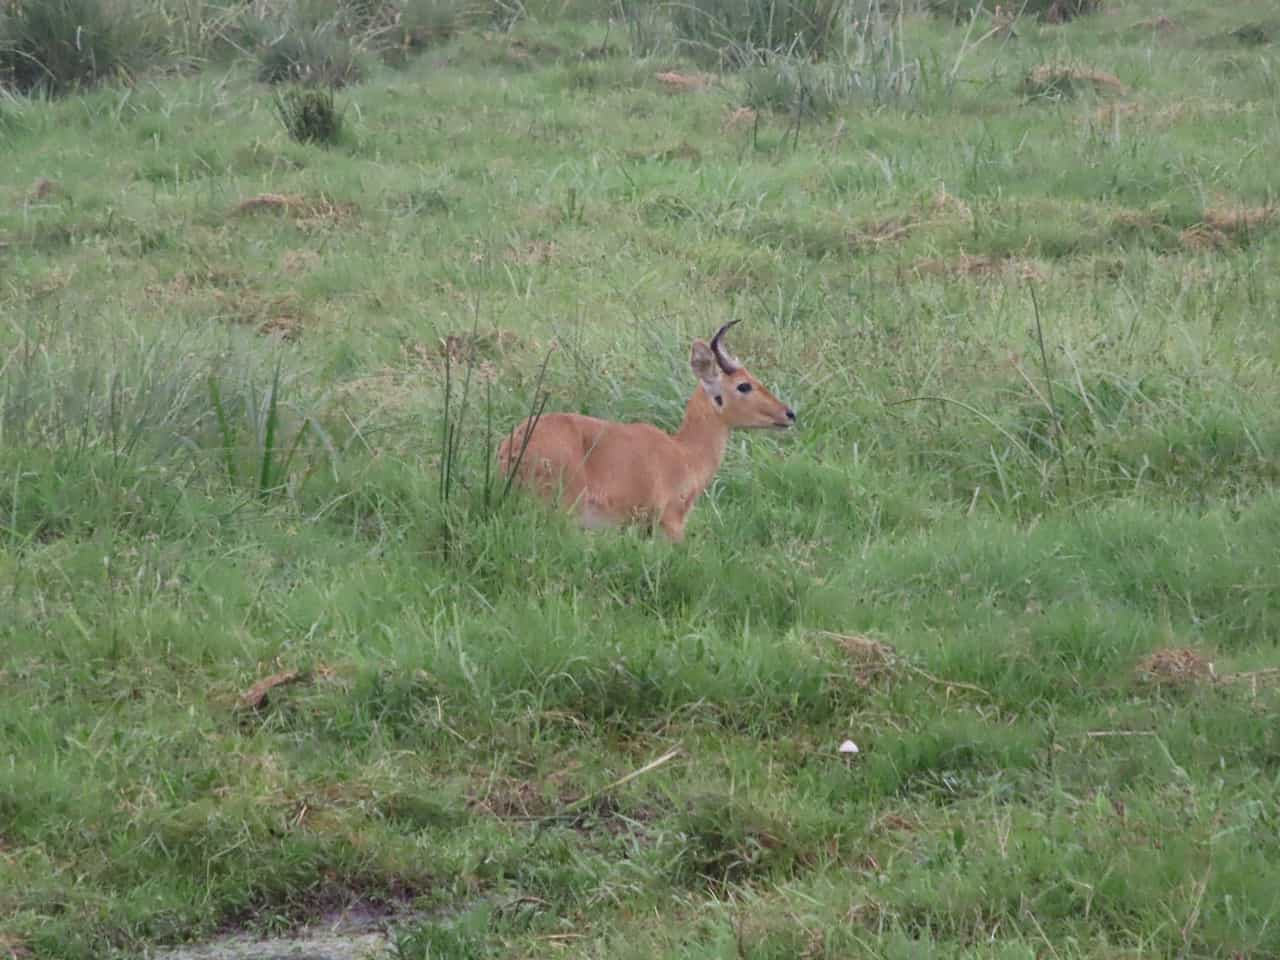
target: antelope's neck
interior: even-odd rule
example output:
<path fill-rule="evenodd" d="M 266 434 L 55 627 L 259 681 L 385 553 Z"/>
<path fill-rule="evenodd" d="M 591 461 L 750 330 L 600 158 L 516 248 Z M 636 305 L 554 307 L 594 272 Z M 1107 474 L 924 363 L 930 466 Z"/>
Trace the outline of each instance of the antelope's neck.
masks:
<path fill-rule="evenodd" d="M 730 430 L 704 390 L 698 387 L 688 401 L 684 418 L 674 440 L 685 450 L 685 458 L 691 472 L 691 494 L 695 497 L 700 495 L 710 483 L 720 466 L 725 454 Z"/>

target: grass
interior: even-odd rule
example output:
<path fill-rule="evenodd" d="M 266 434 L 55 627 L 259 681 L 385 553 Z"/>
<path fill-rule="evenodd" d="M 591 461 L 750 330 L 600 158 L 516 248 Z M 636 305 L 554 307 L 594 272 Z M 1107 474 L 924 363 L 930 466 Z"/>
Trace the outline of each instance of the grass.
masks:
<path fill-rule="evenodd" d="M 240 51 L 57 96 L 1 91 L 0 324 L 0 956 L 125 957 L 234 930 L 287 931 L 354 904 L 393 919 L 398 957 L 1212 957 L 1277 955 L 1280 616 L 1277 363 L 1276 51 L 1262 0 L 1219 10 L 1181 0 L 1052 22 L 937 17 L 922 9 L 868 24 L 825 58 L 708 75 L 657 10 L 613 25 L 587 3 L 477 9 L 394 64 L 375 58 L 342 95 L 343 136 L 329 146 L 290 138 L 250 42 Z M 676 426 L 690 390 L 688 343 L 736 315 L 732 350 L 799 414 L 799 431 L 737 438 L 679 548 L 630 533 L 583 532 L 504 488 L 488 457 L 499 435 L 540 407 Z M 452 6 L 418 4 L 420 23 Z"/>

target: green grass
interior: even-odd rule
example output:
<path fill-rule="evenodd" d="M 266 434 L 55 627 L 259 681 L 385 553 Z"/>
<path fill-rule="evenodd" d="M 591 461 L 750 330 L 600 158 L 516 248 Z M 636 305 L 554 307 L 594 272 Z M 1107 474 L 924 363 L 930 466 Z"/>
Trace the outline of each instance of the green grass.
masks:
<path fill-rule="evenodd" d="M 1277 52 L 1268 3 L 1213 7 L 1136 2 L 1059 26 L 1024 17 L 1012 38 L 920 11 L 862 26 L 820 65 L 777 61 L 673 94 L 654 74 L 699 72 L 652 10 L 612 26 L 588 3 L 479 9 L 338 93 L 343 137 L 328 147 L 290 139 L 251 46 L 195 68 L 51 98 L 0 90 L 0 684 L 0 956 L 125 957 L 231 930 L 289 930 L 353 900 L 418 914 L 397 930 L 397 956 L 1197 958 L 1280 955 L 1280 646 L 1280 379 Z M 679 548 L 631 533 L 583 532 L 501 487 L 487 458 L 499 437 L 537 405 L 676 427 L 689 391 L 688 343 L 736 315 L 732 350 L 800 415 L 797 432 L 736 438 Z M 1124 90 L 1072 83 L 1072 96 L 1027 96 L 1023 80 L 1042 63 L 1113 74 Z M 1164 648 L 1193 648 L 1215 674 L 1147 678 L 1141 661 Z M 302 675 L 249 708 L 239 699 L 256 681 L 289 669 Z M 417 5 L 423 23 L 454 8 Z"/>

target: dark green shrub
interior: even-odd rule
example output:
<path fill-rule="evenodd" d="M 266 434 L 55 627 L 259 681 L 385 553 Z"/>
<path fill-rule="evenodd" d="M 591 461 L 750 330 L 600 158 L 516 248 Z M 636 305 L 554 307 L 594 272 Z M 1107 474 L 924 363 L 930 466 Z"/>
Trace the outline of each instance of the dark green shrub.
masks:
<path fill-rule="evenodd" d="M 1036 17 L 1047 23 L 1065 23 L 1078 17 L 1095 13 L 1102 7 L 1102 0 L 1026 0 L 1024 7 L 1021 3 L 1005 4 L 1026 17 Z M 930 12 L 937 16 L 952 18 L 957 23 L 966 22 L 979 10 L 992 11 L 996 3 L 986 0 L 929 0 L 928 5 Z"/>
<path fill-rule="evenodd" d="M 403 0 L 398 20 L 399 35 L 397 39 L 407 48 L 422 48 L 448 40 L 463 30 L 480 16 L 480 5 L 472 0 Z"/>
<path fill-rule="evenodd" d="M 294 83 L 317 87 L 341 87 L 359 81 L 363 75 L 363 66 L 355 48 L 349 40 L 339 34 L 331 23 L 310 28 L 294 27 L 279 37 L 262 45 L 259 55 L 258 80 L 268 83 Z"/>
<path fill-rule="evenodd" d="M 294 140 L 304 143 L 315 143 L 323 145 L 332 145 L 340 141 L 342 129 L 342 117 L 336 105 L 332 89 L 296 88 L 277 95 L 275 101 L 276 110 L 285 129 Z"/>
<path fill-rule="evenodd" d="M 723 67 L 736 68 L 767 61 L 773 54 L 785 54 L 811 60 L 821 60 L 838 45 L 847 8 L 847 0 L 689 0 L 671 7 L 676 36 L 683 47 L 703 61 L 714 61 Z"/>
<path fill-rule="evenodd" d="M 12 0 L 0 11 L 0 83 L 23 92 L 42 91 L 55 95 L 96 85 L 107 80 L 129 77 L 160 56 L 160 46 L 152 42 L 145 22 L 127 5 L 112 4 L 106 0 Z"/>

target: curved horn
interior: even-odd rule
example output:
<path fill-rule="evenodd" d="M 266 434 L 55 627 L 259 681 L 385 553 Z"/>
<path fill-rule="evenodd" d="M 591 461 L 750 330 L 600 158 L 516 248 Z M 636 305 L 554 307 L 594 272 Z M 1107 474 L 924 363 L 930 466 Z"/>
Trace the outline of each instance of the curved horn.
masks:
<path fill-rule="evenodd" d="M 732 326 L 740 321 L 736 319 L 728 322 L 721 326 L 710 342 L 710 347 L 717 362 L 723 372 L 730 375 L 741 368 L 741 364 L 734 358 L 726 353 L 721 343 L 724 333 Z"/>

